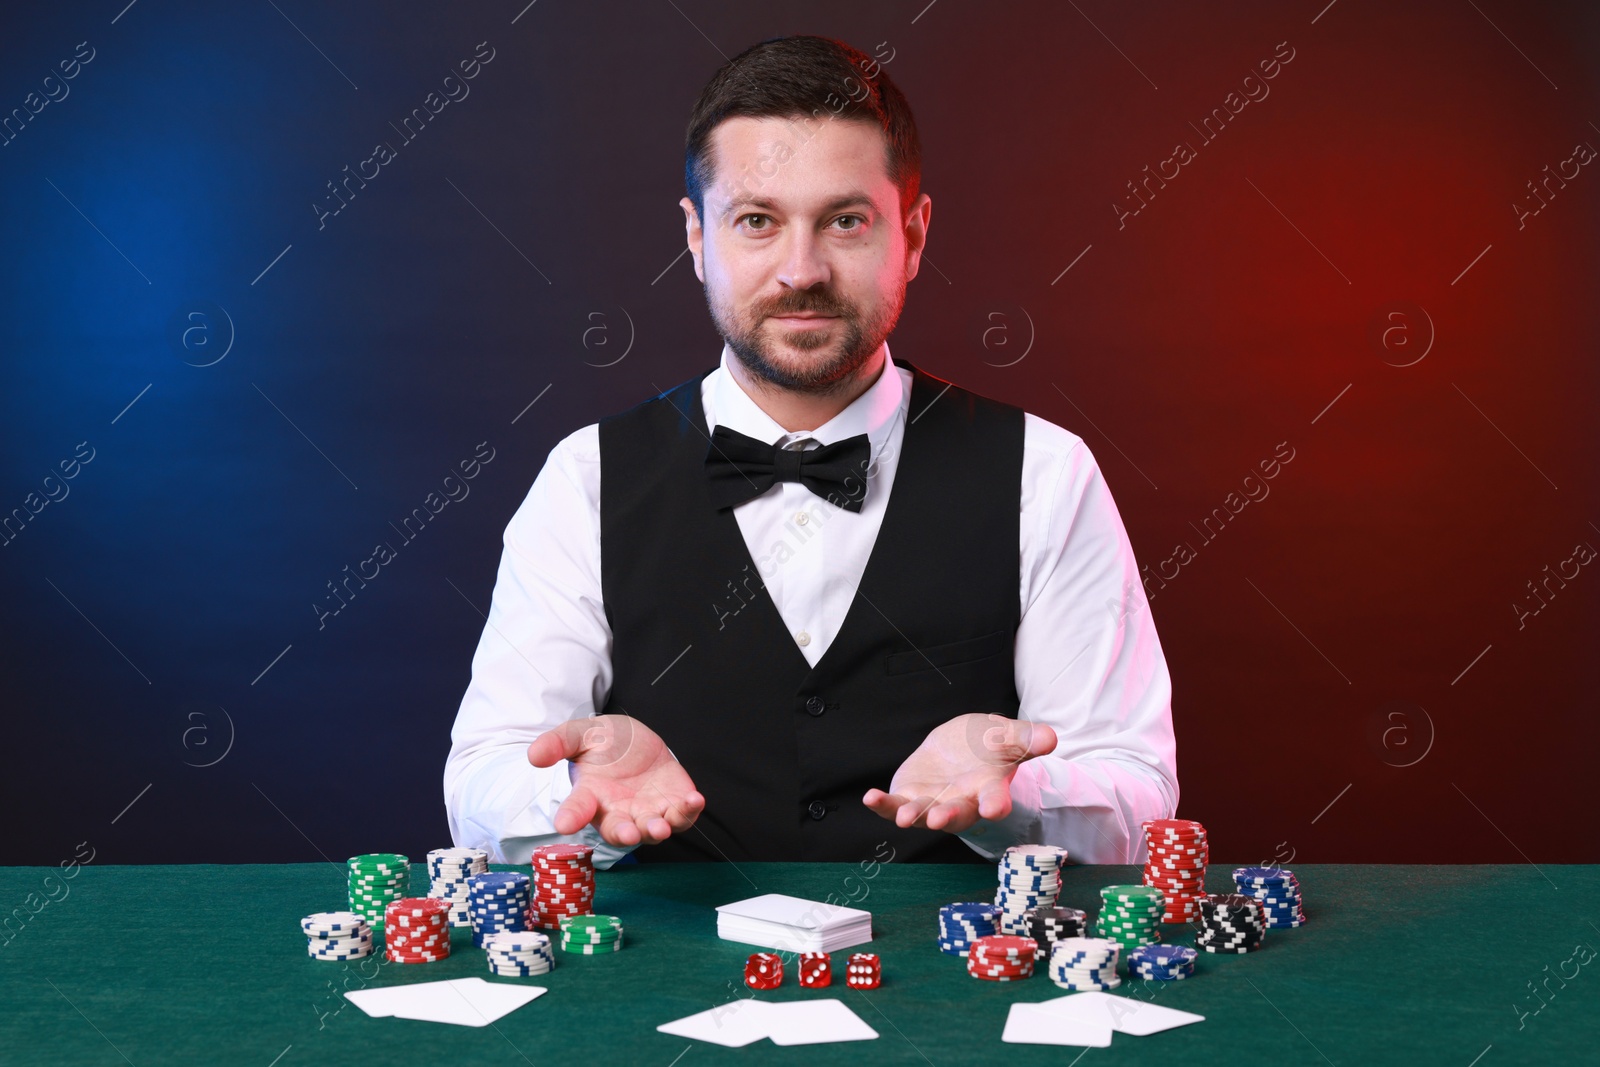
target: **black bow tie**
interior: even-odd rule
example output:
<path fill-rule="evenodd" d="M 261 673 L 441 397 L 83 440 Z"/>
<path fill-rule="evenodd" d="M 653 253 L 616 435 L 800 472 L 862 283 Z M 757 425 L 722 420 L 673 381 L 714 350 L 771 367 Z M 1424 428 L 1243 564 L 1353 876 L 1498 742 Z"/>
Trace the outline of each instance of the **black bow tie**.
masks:
<path fill-rule="evenodd" d="M 819 496 L 848 511 L 859 513 L 865 498 L 867 474 L 871 453 L 868 435 L 862 434 L 810 450 L 781 449 L 720 425 L 714 428 L 705 461 L 712 500 L 717 508 L 732 507 L 767 492 L 776 481 L 797 481 Z"/>

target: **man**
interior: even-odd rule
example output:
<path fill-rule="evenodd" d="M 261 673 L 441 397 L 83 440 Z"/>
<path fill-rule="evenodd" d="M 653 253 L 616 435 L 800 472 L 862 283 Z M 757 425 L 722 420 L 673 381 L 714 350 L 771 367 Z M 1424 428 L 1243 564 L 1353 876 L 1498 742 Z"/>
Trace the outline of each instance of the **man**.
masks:
<path fill-rule="evenodd" d="M 558 834 L 593 843 L 602 866 L 637 848 L 638 859 L 862 860 L 888 842 L 900 859 L 978 860 L 1024 840 L 1059 844 L 1083 862 L 1137 862 L 1142 820 L 1173 815 L 1178 795 L 1168 673 L 1124 528 L 1089 449 L 1067 430 L 891 359 L 887 343 L 927 240 L 932 202 L 920 191 L 920 148 L 908 103 L 874 61 L 841 43 L 812 36 L 767 40 L 731 60 L 703 90 L 687 129 L 685 214 L 688 246 L 725 347 L 718 367 L 559 442 L 508 527 L 493 602 L 455 727 L 443 785 L 454 840 L 515 863 Z"/>

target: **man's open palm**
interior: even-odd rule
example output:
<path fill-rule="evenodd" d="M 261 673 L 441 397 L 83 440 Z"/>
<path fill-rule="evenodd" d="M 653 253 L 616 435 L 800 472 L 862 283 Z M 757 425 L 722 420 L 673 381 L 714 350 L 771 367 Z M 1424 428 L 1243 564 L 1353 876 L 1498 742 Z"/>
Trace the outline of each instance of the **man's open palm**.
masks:
<path fill-rule="evenodd" d="M 628 715 L 601 715 L 567 722 L 544 733 L 528 747 L 528 759 L 535 767 L 550 767 L 563 758 L 569 760 L 576 770 L 572 790 L 553 818 L 556 831 L 566 836 L 593 822 L 607 842 L 621 847 L 658 843 L 691 827 L 706 804 L 683 768 L 656 733 Z"/>
<path fill-rule="evenodd" d="M 890 793 L 871 788 L 863 798 L 864 805 L 903 828 L 915 826 L 957 833 L 967 829 L 980 819 L 1002 819 L 1011 812 L 1010 784 L 1018 766 L 1026 760 L 1051 752 L 1057 743 L 1054 731 L 1047 725 L 990 714 L 966 714 L 938 726 L 901 765 L 892 779 Z"/>

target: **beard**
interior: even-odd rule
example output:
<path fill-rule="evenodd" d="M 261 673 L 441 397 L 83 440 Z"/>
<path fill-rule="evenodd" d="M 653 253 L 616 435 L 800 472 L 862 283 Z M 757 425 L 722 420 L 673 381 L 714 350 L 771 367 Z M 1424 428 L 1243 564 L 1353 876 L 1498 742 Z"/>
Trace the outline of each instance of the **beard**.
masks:
<path fill-rule="evenodd" d="M 813 395 L 825 395 L 847 389 L 857 373 L 891 334 L 903 307 L 906 285 L 903 275 L 887 299 L 870 318 L 865 318 L 856 306 L 826 289 L 790 290 L 776 298 L 760 301 L 747 308 L 733 309 L 718 301 L 708 285 L 705 295 L 714 323 L 732 352 L 755 378 L 783 390 Z M 771 322 L 772 317 L 807 313 L 835 317 L 828 331 L 786 331 Z"/>

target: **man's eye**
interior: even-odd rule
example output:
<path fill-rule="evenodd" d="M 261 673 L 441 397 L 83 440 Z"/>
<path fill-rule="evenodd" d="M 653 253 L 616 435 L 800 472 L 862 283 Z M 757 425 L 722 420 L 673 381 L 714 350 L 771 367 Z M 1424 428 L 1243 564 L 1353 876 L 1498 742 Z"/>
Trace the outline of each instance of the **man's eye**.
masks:
<path fill-rule="evenodd" d="M 858 215 L 844 215 L 835 220 L 841 229 L 848 231 L 857 230 L 861 228 L 864 223 L 864 218 Z"/>
<path fill-rule="evenodd" d="M 751 229 L 758 230 L 766 228 L 764 223 L 769 220 L 767 216 L 759 214 L 749 214 L 742 217 L 740 221 Z"/>

